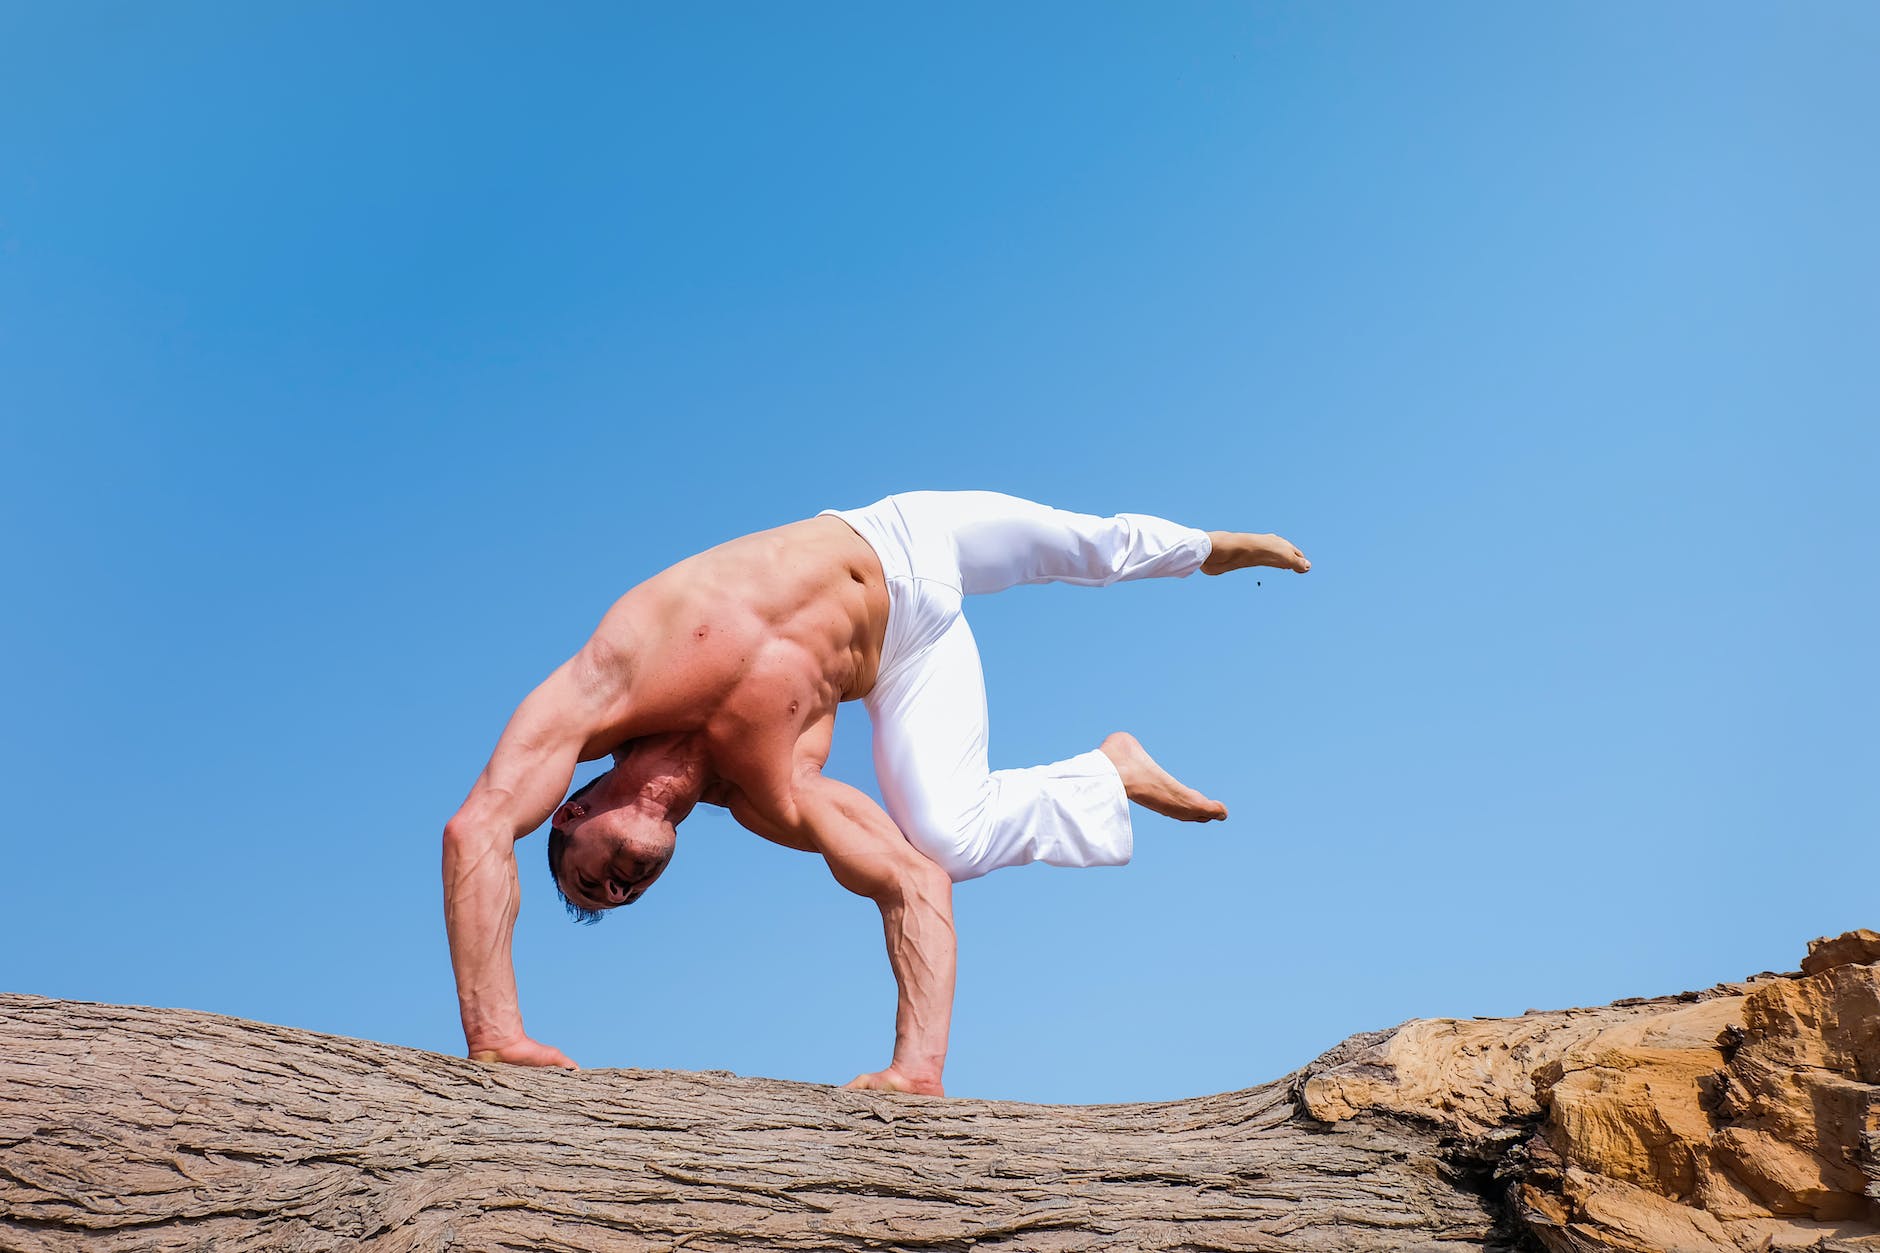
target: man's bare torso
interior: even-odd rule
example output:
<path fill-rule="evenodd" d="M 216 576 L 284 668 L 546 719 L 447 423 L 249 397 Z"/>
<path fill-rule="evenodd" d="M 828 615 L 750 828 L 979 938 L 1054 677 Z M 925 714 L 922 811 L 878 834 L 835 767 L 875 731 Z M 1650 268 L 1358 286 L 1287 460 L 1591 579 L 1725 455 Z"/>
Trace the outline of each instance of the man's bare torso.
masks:
<path fill-rule="evenodd" d="M 680 562 L 630 590 L 605 615 L 582 654 L 583 682 L 619 694 L 588 738 L 581 759 L 601 758 L 637 736 L 658 732 L 697 735 L 714 775 L 746 787 L 789 766 L 793 747 L 807 736 L 824 744 L 839 702 L 864 697 L 876 682 L 888 612 L 887 588 L 880 563 L 870 546 L 840 518 L 822 516 L 736 539 Z"/>

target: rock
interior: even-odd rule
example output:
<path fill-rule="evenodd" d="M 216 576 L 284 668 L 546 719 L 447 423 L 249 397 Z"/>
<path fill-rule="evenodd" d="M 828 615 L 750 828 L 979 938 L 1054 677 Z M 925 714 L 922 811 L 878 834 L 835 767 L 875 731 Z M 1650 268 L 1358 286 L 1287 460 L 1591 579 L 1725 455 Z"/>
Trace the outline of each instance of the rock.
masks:
<path fill-rule="evenodd" d="M 1831 938 L 1819 938 L 1810 942 L 1807 955 L 1802 962 L 1802 974 L 1812 975 L 1837 966 L 1856 964 L 1872 964 L 1880 962 L 1880 933 L 1865 929 L 1860 929 Z"/>
<path fill-rule="evenodd" d="M 1662 1013 L 1666 1002 L 1634 1000 L 1594 1009 L 1532 1011 L 1514 1019 L 1418 1020 L 1403 1025 L 1357 1052 L 1335 1057 L 1331 1066 L 1310 1068 L 1300 1088 L 1301 1103 L 1311 1116 L 1325 1122 L 1341 1122 L 1365 1111 L 1379 1111 L 1432 1121 L 1476 1137 L 1492 1128 L 1538 1116 L 1540 1111 L 1531 1077 L 1535 1070 L 1579 1047 L 1610 1025 Z"/>
<path fill-rule="evenodd" d="M 1549 1112 L 1546 1134 L 1562 1158 L 1573 1167 L 1617 1181 L 1641 1186 L 1672 1200 L 1692 1201 L 1709 1166 L 1710 1116 L 1704 1111 L 1702 1082 L 1724 1064 L 1717 1036 L 1740 1020 L 1742 999 L 1728 996 L 1606 1029 L 1535 1073 L 1537 1097 L 1546 1101 Z"/>
<path fill-rule="evenodd" d="M 1733 1174 L 1776 1215 L 1880 1221 L 1880 1157 L 1875 1150 L 1880 1127 L 1880 964 L 1823 966 L 1819 973 L 1765 985 L 1745 1000 L 1743 1040 L 1731 1057 L 1715 1142 Z"/>
<path fill-rule="evenodd" d="M 1331 1123 L 1379 1112 L 1434 1122 L 1468 1138 L 1525 1121 L 1535 1125 L 1510 1186 L 1515 1209 L 1547 1248 L 1557 1253 L 1612 1249 L 1675 1253 L 1701 1250 L 1880 1249 L 1880 934 L 1864 930 L 1812 942 L 1801 974 L 1766 976 L 1692 997 L 1632 1000 L 1597 1009 L 1527 1014 L 1518 1019 L 1414 1022 L 1304 1078 L 1299 1097 L 1309 1115 Z"/>

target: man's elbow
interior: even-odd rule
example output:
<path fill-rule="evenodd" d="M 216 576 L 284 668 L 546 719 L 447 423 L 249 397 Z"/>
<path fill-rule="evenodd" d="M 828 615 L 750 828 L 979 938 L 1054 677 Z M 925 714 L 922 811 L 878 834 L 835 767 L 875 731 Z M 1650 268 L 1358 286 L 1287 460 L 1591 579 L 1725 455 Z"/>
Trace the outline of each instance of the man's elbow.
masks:
<path fill-rule="evenodd" d="M 498 845 L 512 841 L 519 835 L 515 828 L 513 799 L 506 790 L 479 784 L 444 826 L 444 841 L 447 848 L 454 844 L 467 849 Z"/>
<path fill-rule="evenodd" d="M 475 861 L 472 829 L 456 817 L 445 824 L 441 844 L 442 866 L 447 883 L 467 866 Z"/>
<path fill-rule="evenodd" d="M 942 906 L 950 904 L 952 880 L 944 869 L 910 849 L 911 856 L 901 861 L 884 885 L 885 890 L 878 900 L 882 905 L 919 906 Z"/>
<path fill-rule="evenodd" d="M 447 857 L 475 856 L 499 842 L 495 834 L 496 829 L 490 822 L 477 820 L 476 816 L 461 809 L 444 826 L 442 837 L 443 850 Z"/>
<path fill-rule="evenodd" d="M 514 885 L 516 878 L 516 865 L 512 848 L 485 824 L 464 823 L 454 819 L 446 824 L 442 839 L 441 868 L 445 890 L 447 917 L 454 910 L 453 902 L 463 893 L 478 894 L 477 884 L 507 883 Z M 506 892 L 507 912 L 513 917 L 519 904 L 513 887 Z"/>

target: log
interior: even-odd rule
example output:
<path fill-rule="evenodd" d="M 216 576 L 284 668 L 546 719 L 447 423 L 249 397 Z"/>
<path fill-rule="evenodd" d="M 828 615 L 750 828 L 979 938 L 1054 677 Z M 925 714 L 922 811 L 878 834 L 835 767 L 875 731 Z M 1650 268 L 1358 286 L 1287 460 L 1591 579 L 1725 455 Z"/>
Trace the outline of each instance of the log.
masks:
<path fill-rule="evenodd" d="M 1813 969 L 1668 997 L 1503 1019 L 1421 1020 L 1351 1039 L 1291 1076 L 1241 1091 L 1166 1103 L 1065 1107 L 879 1094 L 707 1072 L 525 1070 L 203 1013 L 0 995 L 0 1250 L 798 1250 L 1550 1250 L 1880 1250 L 1880 935 L 1859 932 L 1817 944 Z"/>

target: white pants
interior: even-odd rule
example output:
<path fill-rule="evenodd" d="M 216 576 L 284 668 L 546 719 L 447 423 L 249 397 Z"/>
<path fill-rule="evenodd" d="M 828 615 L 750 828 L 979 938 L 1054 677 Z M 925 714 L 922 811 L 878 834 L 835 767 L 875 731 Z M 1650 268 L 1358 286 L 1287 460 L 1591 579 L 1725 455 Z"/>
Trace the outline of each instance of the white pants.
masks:
<path fill-rule="evenodd" d="M 875 549 L 888 580 L 889 612 L 878 680 L 865 702 L 873 721 L 875 766 L 886 809 L 909 841 L 958 882 L 1033 860 L 1073 867 L 1126 864 L 1133 852 L 1129 805 L 1114 764 L 1096 749 L 1050 765 L 992 772 L 988 765 L 988 718 L 982 666 L 972 633 L 962 613 L 962 598 L 1028 583 L 1059 582 L 1090 586 L 1151 577 L 1183 577 L 1198 569 L 1212 549 L 1206 533 L 1146 515 L 1124 514 L 1106 518 L 1072 513 L 992 492 L 917 492 L 892 496 L 861 510 L 823 512 L 843 519 Z"/>

